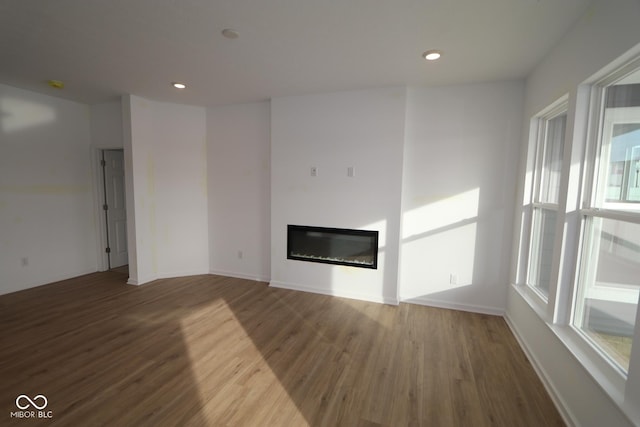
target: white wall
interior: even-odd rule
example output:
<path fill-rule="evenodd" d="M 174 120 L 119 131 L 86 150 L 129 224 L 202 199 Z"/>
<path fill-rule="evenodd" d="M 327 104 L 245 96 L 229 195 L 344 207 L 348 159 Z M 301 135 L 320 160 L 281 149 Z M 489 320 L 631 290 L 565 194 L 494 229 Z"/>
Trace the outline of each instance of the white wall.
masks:
<path fill-rule="evenodd" d="M 268 281 L 270 277 L 270 167 L 270 106 L 269 102 L 212 108 L 207 110 L 209 225 L 210 271 L 214 274 Z"/>
<path fill-rule="evenodd" d="M 280 98 L 271 101 L 271 285 L 369 300 L 397 303 L 397 287 L 400 209 L 406 94 L 406 88 L 385 88 L 372 90 Z M 375 230 L 380 231 L 378 270 L 286 260 L 286 224 Z M 355 169 L 355 177 L 348 177 L 346 169 L 352 165 Z M 310 167 L 318 167 L 318 176 L 310 176 Z"/>
<path fill-rule="evenodd" d="M 90 108 L 91 122 L 91 142 L 93 147 L 100 149 L 112 149 L 123 148 L 123 143 L 122 106 L 120 100 L 111 102 L 92 105 Z"/>
<path fill-rule="evenodd" d="M 435 88 L 410 88 L 408 92 L 406 138 L 404 155 L 403 210 L 400 295 L 402 300 L 445 307 L 501 314 L 505 308 L 511 246 L 516 169 L 521 131 L 523 92 L 523 82 L 502 82 Z"/>
<path fill-rule="evenodd" d="M 136 96 L 125 96 L 123 105 L 125 138 L 124 142 L 127 179 L 127 212 L 129 245 L 130 257 L 130 283 L 141 284 L 158 278 L 209 273 L 207 201 L 206 127 L 206 110 L 202 108 L 149 101 Z"/>
<path fill-rule="evenodd" d="M 97 263 L 91 169 L 89 108 L 85 105 L 14 88 L 0 84 L 0 293 L 6 293 L 96 271 Z"/>
<path fill-rule="evenodd" d="M 577 111 L 582 112 L 582 107 L 576 108 L 577 87 L 588 78 L 598 72 L 637 44 L 640 39 L 640 26 L 636 25 L 640 17 L 640 2 L 633 0 L 595 0 L 574 27 L 545 58 L 528 78 L 525 96 L 525 121 L 529 120 L 535 114 L 568 92 L 570 106 L 566 140 L 581 143 L 583 128 L 574 128 L 572 114 Z M 575 425 L 588 426 L 613 425 L 633 425 L 594 378 L 595 373 L 588 372 L 553 332 L 550 326 L 541 319 L 515 288 L 509 287 L 509 292 L 506 317 L 543 378 Z M 517 200 L 522 200 L 526 162 L 526 146 L 528 142 L 526 136 L 522 142 L 522 156 L 520 160 L 520 178 Z M 630 372 L 628 382 L 638 384 L 638 372 Z M 511 275 L 511 281 L 515 283 L 515 267 Z M 521 207 L 517 208 L 516 217 L 521 216 Z M 518 248 L 514 245 L 514 259 Z M 518 222 L 515 230 L 519 230 Z"/>
<path fill-rule="evenodd" d="M 621 55 L 640 41 L 640 29 L 637 23 L 640 7 L 640 3 L 635 0 L 594 0 L 583 16 L 536 68 L 528 77 L 525 104 L 525 119 L 528 120 L 534 115 L 565 94 L 575 92 L 577 86 Z"/>

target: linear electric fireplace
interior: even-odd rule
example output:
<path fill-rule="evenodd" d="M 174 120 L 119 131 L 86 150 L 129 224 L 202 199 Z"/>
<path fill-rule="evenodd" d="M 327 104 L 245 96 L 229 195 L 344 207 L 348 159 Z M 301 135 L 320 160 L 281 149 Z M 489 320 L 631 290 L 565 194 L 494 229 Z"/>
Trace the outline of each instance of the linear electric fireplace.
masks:
<path fill-rule="evenodd" d="M 293 225 L 288 225 L 287 244 L 287 259 L 352 266 L 366 268 L 377 269 L 378 231 L 331 228 Z"/>

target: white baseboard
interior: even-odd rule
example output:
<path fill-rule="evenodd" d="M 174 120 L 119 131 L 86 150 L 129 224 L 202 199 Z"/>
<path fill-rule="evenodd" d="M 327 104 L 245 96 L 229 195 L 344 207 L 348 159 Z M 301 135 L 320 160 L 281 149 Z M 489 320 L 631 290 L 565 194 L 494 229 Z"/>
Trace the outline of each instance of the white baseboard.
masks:
<path fill-rule="evenodd" d="M 504 318 L 508 326 L 511 331 L 530 362 L 533 368 L 552 400 L 554 404 L 567 426 L 576 426 L 575 419 L 567 408 L 568 407 L 556 389 L 545 370 L 542 367 L 528 346 L 526 341 L 520 333 L 517 326 L 509 319 L 508 312 L 504 314 Z"/>
<path fill-rule="evenodd" d="M 380 295 L 364 294 L 343 291 L 332 289 L 319 288 L 275 281 L 270 281 L 269 286 L 273 287 L 305 292 L 313 293 L 332 296 L 366 301 L 394 305 L 398 305 L 398 300 L 384 297 Z"/>
<path fill-rule="evenodd" d="M 490 307 L 475 305 L 456 303 L 445 301 L 435 300 L 423 297 L 417 297 L 413 298 L 401 298 L 401 302 L 410 303 L 427 306 L 448 309 L 471 312 L 475 313 L 492 315 L 503 316 L 505 312 L 504 308 Z"/>
<path fill-rule="evenodd" d="M 137 279 L 132 279 L 130 276 L 127 281 L 127 284 L 139 286 L 140 285 L 146 284 L 158 279 L 160 277 L 153 275 L 155 276 L 151 276 L 141 277 L 139 275 Z"/>
<path fill-rule="evenodd" d="M 126 284 L 133 285 L 142 285 L 156 280 L 163 279 L 204 275 L 210 274 L 208 270 L 204 269 L 202 270 L 194 270 L 175 272 L 171 272 L 159 273 L 152 276 L 148 276 L 140 278 L 134 279 L 129 277 Z"/>
<path fill-rule="evenodd" d="M 47 278 L 45 282 L 37 281 L 39 282 L 32 282 L 25 285 L 22 285 L 7 289 L 0 288 L 0 295 L 12 293 L 41 286 L 47 285 L 61 281 L 74 278 L 85 275 L 97 272 L 97 268 L 90 269 L 80 270 L 72 273 L 57 275 Z"/>
<path fill-rule="evenodd" d="M 242 273 L 234 272 L 219 270 L 210 270 L 208 274 L 237 278 L 249 280 L 261 282 L 269 282 L 270 278 L 262 276 L 258 276 L 250 275 Z"/>
<path fill-rule="evenodd" d="M 185 277 L 201 275 L 205 275 L 209 274 L 208 269 L 196 269 L 198 270 L 193 270 L 173 272 L 158 273 L 155 279 L 163 279 L 170 278 Z"/>

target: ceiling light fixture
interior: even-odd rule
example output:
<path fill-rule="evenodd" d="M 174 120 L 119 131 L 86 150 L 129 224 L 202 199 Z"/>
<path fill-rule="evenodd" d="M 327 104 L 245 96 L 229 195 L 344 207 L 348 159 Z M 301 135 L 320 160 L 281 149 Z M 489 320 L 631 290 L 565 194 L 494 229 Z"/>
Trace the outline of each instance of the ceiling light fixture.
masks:
<path fill-rule="evenodd" d="M 64 87 L 64 82 L 57 80 L 48 80 L 47 83 L 50 87 L 57 89 L 63 89 Z"/>
<path fill-rule="evenodd" d="M 422 54 L 423 58 L 424 58 L 429 61 L 433 61 L 438 59 L 442 56 L 442 52 L 439 50 L 429 50 L 427 51 L 426 51 Z"/>
<path fill-rule="evenodd" d="M 174 88 L 181 89 L 185 89 L 186 87 L 186 85 L 182 83 L 178 82 L 173 82 L 172 85 Z"/>
<path fill-rule="evenodd" d="M 222 34 L 225 38 L 232 39 L 236 39 L 239 37 L 239 33 L 235 30 L 226 28 L 228 29 L 222 29 Z"/>

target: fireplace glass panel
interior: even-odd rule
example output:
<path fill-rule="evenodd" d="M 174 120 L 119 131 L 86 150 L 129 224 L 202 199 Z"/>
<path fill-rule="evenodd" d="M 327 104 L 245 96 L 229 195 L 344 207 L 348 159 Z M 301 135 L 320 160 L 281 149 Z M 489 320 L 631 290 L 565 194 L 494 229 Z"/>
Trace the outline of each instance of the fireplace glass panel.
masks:
<path fill-rule="evenodd" d="M 343 265 L 376 269 L 377 265 L 378 231 L 372 231 L 305 226 L 288 225 L 288 240 L 287 259 Z"/>

